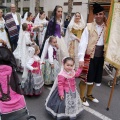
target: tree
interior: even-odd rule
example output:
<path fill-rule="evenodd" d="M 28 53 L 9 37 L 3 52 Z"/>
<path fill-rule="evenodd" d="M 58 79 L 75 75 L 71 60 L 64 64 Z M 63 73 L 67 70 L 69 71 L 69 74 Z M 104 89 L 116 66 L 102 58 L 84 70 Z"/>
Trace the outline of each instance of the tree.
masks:
<path fill-rule="evenodd" d="M 14 0 L 15 6 L 16 6 L 16 10 L 18 10 L 18 0 Z"/>
<path fill-rule="evenodd" d="M 71 16 L 72 11 L 73 7 L 73 0 L 68 0 L 68 16 Z"/>
<path fill-rule="evenodd" d="M 0 0 L 0 5 L 2 5 L 3 1 L 4 0 Z"/>
<path fill-rule="evenodd" d="M 35 0 L 35 14 L 37 15 L 39 12 L 40 4 L 40 0 Z"/>

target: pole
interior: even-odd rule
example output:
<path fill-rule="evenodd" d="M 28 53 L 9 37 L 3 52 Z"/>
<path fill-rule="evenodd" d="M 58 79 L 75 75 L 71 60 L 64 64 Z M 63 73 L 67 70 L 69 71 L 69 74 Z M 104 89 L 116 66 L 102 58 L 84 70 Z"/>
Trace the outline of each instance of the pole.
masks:
<path fill-rule="evenodd" d="M 113 81 L 112 89 L 111 90 L 109 99 L 107 109 L 105 110 L 109 111 L 110 105 L 112 98 L 114 90 L 114 89 L 116 82 L 118 71 L 118 69 L 116 69 L 116 71 Z"/>

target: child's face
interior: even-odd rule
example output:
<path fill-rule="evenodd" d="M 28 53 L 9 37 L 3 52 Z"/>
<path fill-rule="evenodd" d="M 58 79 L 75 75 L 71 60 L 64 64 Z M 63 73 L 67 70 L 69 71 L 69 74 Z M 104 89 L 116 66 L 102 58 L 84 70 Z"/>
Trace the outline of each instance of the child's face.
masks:
<path fill-rule="evenodd" d="M 69 71 L 73 70 L 74 62 L 72 60 L 68 60 L 64 65 L 64 68 L 67 72 L 71 72 Z"/>
<path fill-rule="evenodd" d="M 37 56 L 40 52 L 39 48 L 36 52 L 36 54 Z"/>
<path fill-rule="evenodd" d="M 57 41 L 54 37 L 50 43 L 51 45 L 55 47 L 57 43 Z"/>

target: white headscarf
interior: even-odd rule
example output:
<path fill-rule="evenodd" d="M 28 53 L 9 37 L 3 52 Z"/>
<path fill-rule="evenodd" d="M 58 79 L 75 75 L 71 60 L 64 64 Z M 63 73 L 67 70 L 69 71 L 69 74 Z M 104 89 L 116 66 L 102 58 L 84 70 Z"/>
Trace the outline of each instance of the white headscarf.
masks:
<path fill-rule="evenodd" d="M 35 52 L 35 48 L 31 47 L 29 47 L 28 50 L 28 55 L 30 58 L 34 56 Z M 29 59 L 29 58 L 28 57 L 28 59 Z"/>
<path fill-rule="evenodd" d="M 28 57 L 26 58 L 26 62 L 31 58 L 34 56 L 35 52 L 35 48 L 31 47 L 29 47 L 28 50 Z M 24 68 L 22 77 L 25 81 L 28 75 L 28 70 L 25 65 Z"/>
<path fill-rule="evenodd" d="M 70 33 L 70 32 L 74 26 L 74 30 L 75 29 L 79 29 L 81 30 L 85 28 L 85 24 L 82 14 L 80 14 L 81 18 L 79 22 L 79 27 L 78 24 L 76 26 L 78 27 L 75 28 L 74 23 L 75 25 L 75 13 L 71 20 L 67 28 L 65 38 L 65 39 L 67 46 L 70 40 L 71 42 Z"/>
<path fill-rule="evenodd" d="M 41 58 L 41 62 L 44 62 L 45 56 L 46 56 L 49 45 L 49 43 L 50 37 L 46 40 L 42 53 Z"/>
<path fill-rule="evenodd" d="M 44 18 L 45 19 L 40 19 L 40 13 L 38 13 L 34 21 L 34 25 L 44 24 L 48 24 L 48 21 Z"/>
<path fill-rule="evenodd" d="M 28 12 L 27 11 L 24 15 L 24 18 L 22 20 L 22 24 L 25 22 L 28 16 Z"/>

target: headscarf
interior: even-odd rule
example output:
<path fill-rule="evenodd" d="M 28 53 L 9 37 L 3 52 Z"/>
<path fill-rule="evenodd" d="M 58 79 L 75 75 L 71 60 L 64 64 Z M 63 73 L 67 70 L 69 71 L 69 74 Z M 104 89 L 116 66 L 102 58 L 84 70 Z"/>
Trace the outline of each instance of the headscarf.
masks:
<path fill-rule="evenodd" d="M 40 19 L 40 13 L 38 13 L 34 21 L 34 25 L 43 24 L 43 25 L 46 24 L 47 26 L 48 22 L 44 17 L 44 19 Z"/>
<path fill-rule="evenodd" d="M 67 28 L 66 34 L 65 37 L 66 44 L 68 45 L 69 41 L 71 41 L 70 34 L 71 31 L 74 26 L 75 22 L 75 13 L 71 20 Z M 81 30 L 85 28 L 85 23 L 82 15 L 80 13 L 81 18 L 79 22 L 79 25 L 76 26 L 79 26 L 73 29 L 80 29 Z"/>
<path fill-rule="evenodd" d="M 25 22 L 28 16 L 28 12 L 27 11 L 24 15 L 24 18 L 22 20 L 22 24 Z"/>

